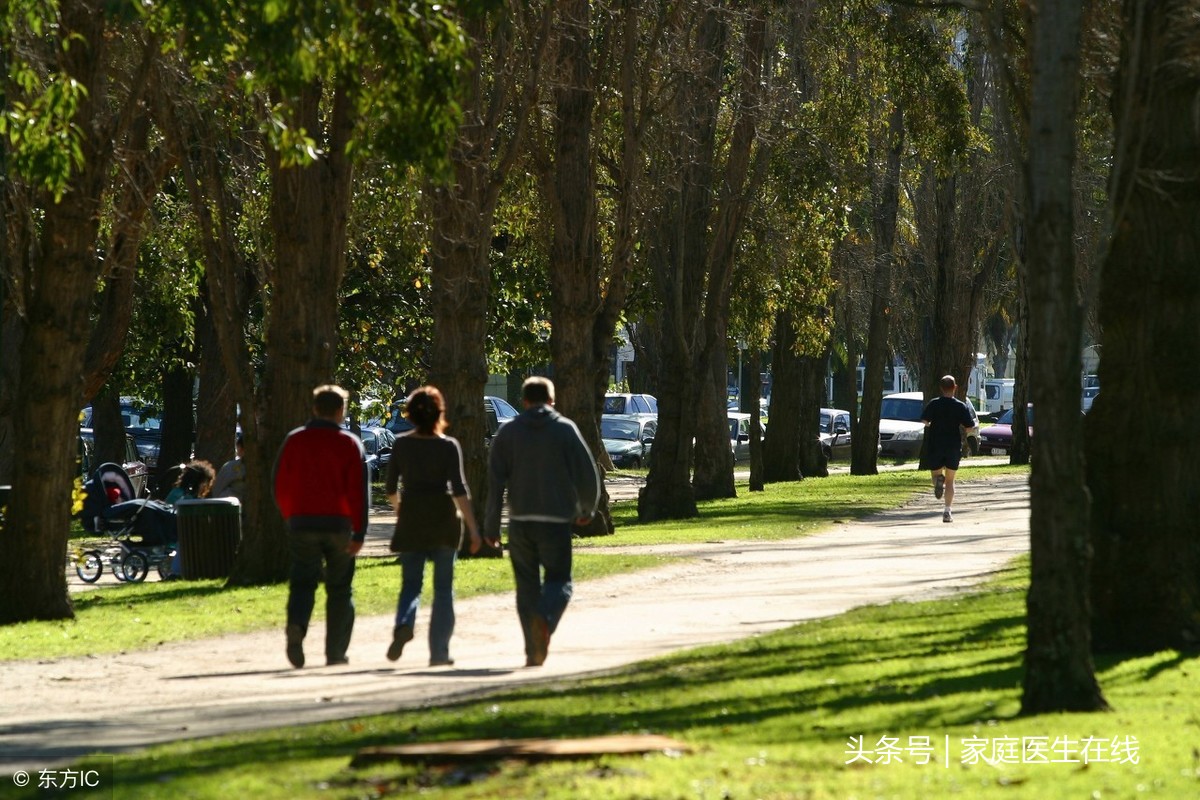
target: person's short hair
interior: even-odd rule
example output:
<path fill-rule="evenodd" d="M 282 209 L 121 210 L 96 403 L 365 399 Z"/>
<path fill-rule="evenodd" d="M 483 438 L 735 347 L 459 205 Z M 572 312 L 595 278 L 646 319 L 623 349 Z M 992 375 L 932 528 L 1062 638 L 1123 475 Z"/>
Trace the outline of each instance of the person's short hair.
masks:
<path fill-rule="evenodd" d="M 949 374 L 944 376 L 940 380 L 940 386 L 943 391 L 955 389 L 957 385 L 955 377 Z"/>
<path fill-rule="evenodd" d="M 437 388 L 431 385 L 426 385 L 415 389 L 409 396 L 406 402 L 404 414 L 422 435 L 430 435 L 443 432 L 447 424 L 444 417 L 445 407 L 443 395 Z"/>
<path fill-rule="evenodd" d="M 320 386 L 313 390 L 313 409 L 319 417 L 333 417 L 345 408 L 350 394 L 340 386 L 330 384 Z"/>
<path fill-rule="evenodd" d="M 555 400 L 555 391 L 553 382 L 547 378 L 539 376 L 533 376 L 525 380 L 522 387 L 522 399 L 532 405 L 538 405 L 553 404 Z"/>

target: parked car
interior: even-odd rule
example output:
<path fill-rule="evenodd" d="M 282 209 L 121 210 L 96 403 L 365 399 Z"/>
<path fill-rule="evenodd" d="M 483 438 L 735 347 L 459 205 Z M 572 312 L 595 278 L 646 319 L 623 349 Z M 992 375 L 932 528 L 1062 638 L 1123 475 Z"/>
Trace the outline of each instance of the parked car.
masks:
<path fill-rule="evenodd" d="M 657 428 L 657 420 L 649 418 L 634 418 L 612 415 L 602 415 L 600 422 L 600 433 L 605 450 L 616 467 L 640 467 L 647 464 Z"/>
<path fill-rule="evenodd" d="M 827 460 L 845 459 L 850 457 L 851 447 L 851 441 L 850 412 L 842 409 L 820 408 L 820 427 L 819 438 L 823 454 Z"/>
<path fill-rule="evenodd" d="M 728 418 L 730 433 L 730 445 L 735 463 L 750 460 L 750 431 L 751 415 L 740 412 L 728 412 Z M 763 426 L 764 435 L 765 437 L 765 426 Z"/>
<path fill-rule="evenodd" d="M 484 396 L 484 406 L 486 417 L 486 434 L 489 439 L 496 434 L 500 426 L 514 419 L 520 412 L 504 399 L 496 396 Z"/>
<path fill-rule="evenodd" d="M 485 442 L 489 442 L 502 425 L 518 416 L 519 411 L 507 401 L 497 396 L 484 396 L 483 401 L 485 432 Z M 404 415 L 404 401 L 400 400 L 389 406 L 387 419 L 382 421 L 382 426 L 393 433 L 398 434 L 411 430 L 414 426 Z"/>
<path fill-rule="evenodd" d="M 162 439 L 161 426 L 162 422 L 157 410 L 150 406 L 136 401 L 131 398 L 123 397 L 120 403 L 122 423 L 127 432 L 133 435 L 140 458 L 151 470 L 156 467 Z M 92 417 L 92 408 L 89 404 L 82 410 L 81 427 L 90 429 L 94 428 Z"/>
<path fill-rule="evenodd" d="M 922 445 L 925 427 L 921 419 L 925 404 L 924 395 L 920 392 L 906 392 L 889 395 L 882 398 L 881 416 L 879 428 L 880 442 L 880 455 L 901 460 L 908 460 L 918 456 Z"/>
<path fill-rule="evenodd" d="M 1088 386 L 1082 390 L 1081 407 L 1082 411 L 1086 413 L 1090 411 L 1093 405 L 1095 398 L 1098 394 L 1100 386 Z"/>
<path fill-rule="evenodd" d="M 602 415 L 645 415 L 657 417 L 658 409 L 656 397 L 646 394 L 609 393 L 605 395 Z"/>
<path fill-rule="evenodd" d="M 1013 435 L 1012 426 L 1014 414 L 1014 409 L 1010 408 L 1001 415 L 996 423 L 981 429 L 980 434 L 980 453 L 987 455 L 1005 455 L 1011 452 L 1013 444 Z M 1028 428 L 1028 436 L 1033 437 L 1034 411 L 1031 403 L 1026 409 L 1026 421 Z"/>
<path fill-rule="evenodd" d="M 360 428 L 359 435 L 366 453 L 369 476 L 372 481 L 382 480 L 385 476 L 396 435 L 386 428 L 375 426 Z"/>
<path fill-rule="evenodd" d="M 121 465 L 129 476 L 138 497 L 148 497 L 149 467 L 140 457 L 134 437 L 127 432 L 125 436 L 125 448 Z M 79 432 L 79 460 L 82 478 L 86 481 L 100 464 L 96 456 L 94 431 L 90 428 L 81 428 Z"/>

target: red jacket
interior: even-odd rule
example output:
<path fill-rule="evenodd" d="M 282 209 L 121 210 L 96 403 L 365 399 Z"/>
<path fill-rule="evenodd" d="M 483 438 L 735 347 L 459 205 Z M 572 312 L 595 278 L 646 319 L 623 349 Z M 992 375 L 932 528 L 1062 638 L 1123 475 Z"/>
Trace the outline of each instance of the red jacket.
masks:
<path fill-rule="evenodd" d="M 368 487 L 364 448 L 357 437 L 327 420 L 315 418 L 305 426 L 289 433 L 280 451 L 274 474 L 274 495 L 276 503 L 290 530 L 352 531 L 354 540 L 362 541 L 366 532 Z"/>

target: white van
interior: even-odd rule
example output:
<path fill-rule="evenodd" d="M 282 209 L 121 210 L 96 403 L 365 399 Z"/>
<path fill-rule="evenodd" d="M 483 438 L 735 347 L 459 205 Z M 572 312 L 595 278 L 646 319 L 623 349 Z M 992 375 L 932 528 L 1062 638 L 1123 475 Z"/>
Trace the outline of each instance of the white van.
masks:
<path fill-rule="evenodd" d="M 984 412 L 988 414 L 998 414 L 1012 407 L 1015 379 L 987 379 L 984 383 L 985 401 Z"/>

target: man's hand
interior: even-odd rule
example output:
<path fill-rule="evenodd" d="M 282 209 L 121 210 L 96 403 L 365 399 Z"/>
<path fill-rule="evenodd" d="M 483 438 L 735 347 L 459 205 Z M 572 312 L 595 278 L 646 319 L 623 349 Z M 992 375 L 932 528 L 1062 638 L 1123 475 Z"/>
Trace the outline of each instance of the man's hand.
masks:
<path fill-rule="evenodd" d="M 363 541 L 351 539 L 347 545 L 346 552 L 355 557 L 361 550 L 364 543 Z"/>
<path fill-rule="evenodd" d="M 476 553 L 480 550 L 482 543 L 478 530 L 471 530 L 468 532 L 469 538 L 468 551 L 472 554 Z"/>
<path fill-rule="evenodd" d="M 495 549 L 500 549 L 501 547 L 500 536 L 483 536 L 483 542 Z"/>

